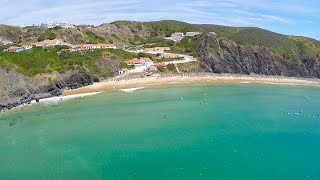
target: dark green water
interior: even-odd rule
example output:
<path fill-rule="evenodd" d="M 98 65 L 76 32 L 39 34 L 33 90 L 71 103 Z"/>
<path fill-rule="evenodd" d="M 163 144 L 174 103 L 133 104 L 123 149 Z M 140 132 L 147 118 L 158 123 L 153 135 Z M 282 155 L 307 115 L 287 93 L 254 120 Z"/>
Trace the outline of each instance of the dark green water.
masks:
<path fill-rule="evenodd" d="M 17 112 L 11 112 L 0 116 L 0 179 L 163 179 L 320 179 L 320 89 L 309 87 L 296 87 L 244 84 L 222 84 L 218 85 L 196 85 L 185 87 L 176 87 L 157 89 L 145 89 L 129 93 L 122 92 L 104 93 L 90 97 L 79 98 L 63 102 L 58 105 L 36 105 Z"/>

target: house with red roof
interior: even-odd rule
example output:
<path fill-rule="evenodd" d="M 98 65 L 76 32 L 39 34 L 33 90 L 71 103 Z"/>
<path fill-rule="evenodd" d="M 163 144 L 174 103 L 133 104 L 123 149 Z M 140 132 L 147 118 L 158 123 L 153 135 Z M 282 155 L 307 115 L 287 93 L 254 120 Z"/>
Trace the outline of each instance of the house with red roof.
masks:
<path fill-rule="evenodd" d="M 156 68 L 166 67 L 166 64 L 161 62 L 156 62 L 158 63 L 154 63 L 154 66 L 158 67 Z"/>

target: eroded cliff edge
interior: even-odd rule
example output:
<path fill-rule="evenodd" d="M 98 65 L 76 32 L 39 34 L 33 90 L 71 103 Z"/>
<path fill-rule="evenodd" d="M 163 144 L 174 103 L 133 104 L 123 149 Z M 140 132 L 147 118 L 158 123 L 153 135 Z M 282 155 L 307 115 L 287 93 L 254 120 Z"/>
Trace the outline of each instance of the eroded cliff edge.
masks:
<path fill-rule="evenodd" d="M 223 38 L 217 38 L 215 35 L 207 34 L 200 36 L 197 49 L 197 54 L 202 62 L 206 67 L 209 72 L 218 73 L 243 74 L 257 74 L 262 75 L 285 76 L 292 77 L 315 78 L 320 78 L 320 62 L 319 58 L 313 57 L 309 57 L 305 55 L 298 56 L 293 59 L 286 59 L 279 55 L 280 54 L 273 53 L 264 48 L 258 47 L 245 47 Z"/>
<path fill-rule="evenodd" d="M 89 85 L 99 81 L 98 78 L 86 72 L 74 71 L 70 71 L 62 74 L 58 73 L 47 74 L 37 75 L 32 77 L 28 77 L 14 71 L 7 71 L 0 67 L 0 112 L 7 110 L 22 104 L 31 102 L 33 100 L 37 100 L 50 97 L 61 95 L 63 89 L 72 89 L 81 87 Z"/>

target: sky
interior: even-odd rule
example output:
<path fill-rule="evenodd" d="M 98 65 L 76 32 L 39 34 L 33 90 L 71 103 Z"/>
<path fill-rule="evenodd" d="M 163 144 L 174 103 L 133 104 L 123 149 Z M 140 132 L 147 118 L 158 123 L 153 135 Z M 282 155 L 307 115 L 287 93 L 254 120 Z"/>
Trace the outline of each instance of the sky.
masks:
<path fill-rule="evenodd" d="M 97 25 L 118 20 L 152 21 L 157 20 L 176 20 L 199 24 L 217 24 L 231 26 L 247 26 L 259 27 L 284 34 L 293 35 L 298 35 L 310 37 L 320 40 L 320 0 L 157 0 L 65 0 L 0 0 L 0 24 L 25 26 L 45 22 L 54 22 L 54 21 L 78 24 L 90 24 Z"/>

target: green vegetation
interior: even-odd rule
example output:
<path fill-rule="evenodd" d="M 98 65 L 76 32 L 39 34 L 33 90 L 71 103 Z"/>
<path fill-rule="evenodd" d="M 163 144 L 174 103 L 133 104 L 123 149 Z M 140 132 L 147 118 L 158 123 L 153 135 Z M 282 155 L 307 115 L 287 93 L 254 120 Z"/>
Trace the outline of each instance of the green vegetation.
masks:
<path fill-rule="evenodd" d="M 153 44 L 151 45 L 144 45 L 144 48 L 159 47 L 170 47 L 175 45 L 174 41 L 170 40 L 167 40 L 163 38 L 151 37 L 147 37 L 149 38 L 145 39 L 144 44 Z"/>
<path fill-rule="evenodd" d="M 179 57 L 181 58 L 168 58 L 156 59 L 157 62 L 166 62 L 179 60 L 183 60 L 186 58 L 182 57 Z"/>
<path fill-rule="evenodd" d="M 121 40 L 121 38 L 115 34 L 111 34 L 111 38 L 112 37 L 118 40 Z"/>
<path fill-rule="evenodd" d="M 220 47 L 219 42 L 215 40 L 216 41 L 212 42 L 213 43 L 209 46 L 217 53 L 219 53 L 220 49 Z"/>
<path fill-rule="evenodd" d="M 185 37 L 182 41 L 176 44 L 176 46 L 172 47 L 172 51 L 176 53 L 182 53 L 189 54 L 195 56 L 196 56 L 196 51 L 198 42 L 198 38 L 196 37 Z"/>
<path fill-rule="evenodd" d="M 176 72 L 176 68 L 174 64 L 168 64 L 167 67 L 167 69 L 171 72 L 175 73 Z"/>
<path fill-rule="evenodd" d="M 120 63 L 119 67 L 122 68 L 134 69 L 134 65 L 128 65 L 128 64 L 124 62 L 120 62 Z"/>
<path fill-rule="evenodd" d="M 197 62 L 192 62 L 180 64 L 177 64 L 178 67 L 180 72 L 187 73 L 193 73 L 204 72 L 206 71 L 206 67 L 199 61 L 195 61 Z"/>
<path fill-rule="evenodd" d="M 120 50 L 107 49 L 90 51 L 80 52 L 66 52 L 64 51 L 58 52 L 65 47 L 52 47 L 47 49 L 39 48 L 33 48 L 29 50 L 18 53 L 8 52 L 10 53 L 0 53 L 0 63 L 1 67 L 8 69 L 14 69 L 23 74 L 30 76 L 41 73 L 47 73 L 56 71 L 60 72 L 64 72 L 68 70 L 75 69 L 86 69 L 95 74 L 101 76 L 105 76 L 111 74 L 103 71 L 97 64 L 97 61 L 103 57 L 104 53 L 110 53 L 114 56 L 126 59 L 132 58 L 136 55 Z"/>
<path fill-rule="evenodd" d="M 163 35 L 170 36 L 172 33 L 177 32 L 184 32 L 184 33 L 188 31 L 197 31 L 201 29 L 196 25 L 194 25 L 183 22 L 168 20 L 166 20 L 164 21 L 148 22 L 144 23 L 144 25 L 151 29 L 151 36 L 158 36 Z"/>
<path fill-rule="evenodd" d="M 106 43 L 106 41 L 103 37 L 99 36 L 93 32 L 89 30 L 85 30 L 83 33 L 84 34 L 84 38 L 88 40 L 90 43 L 95 44 L 102 43 Z"/>
<path fill-rule="evenodd" d="M 138 35 L 134 35 L 133 38 L 129 38 L 128 40 L 130 44 L 135 45 L 140 45 L 145 43 L 145 39 L 141 37 Z"/>
<path fill-rule="evenodd" d="M 47 39 L 51 40 L 56 38 L 57 36 L 53 31 L 53 29 L 46 29 L 45 31 L 41 33 L 38 39 L 38 41 L 42 41 Z"/>
<path fill-rule="evenodd" d="M 158 70 L 163 73 L 167 71 L 167 68 L 165 67 L 158 67 Z"/>
<path fill-rule="evenodd" d="M 144 48 L 157 47 L 162 46 L 171 47 L 169 46 L 174 46 L 174 41 L 163 39 L 165 38 L 153 37 L 149 37 L 145 38 L 138 35 L 134 35 L 133 38 L 129 38 L 128 40 L 130 44 L 135 45 L 144 45 Z"/>
<path fill-rule="evenodd" d="M 55 30 L 59 30 L 63 28 L 60 26 L 56 26 L 51 29 Z"/>
<path fill-rule="evenodd" d="M 107 51 L 111 53 L 124 59 L 131 59 L 137 57 L 135 54 L 128 52 L 118 49 L 107 49 Z"/>
<path fill-rule="evenodd" d="M 309 38 L 304 37 L 300 37 L 290 36 L 289 38 L 295 41 L 296 43 L 296 44 L 301 52 L 301 53 L 313 56 L 320 57 L 320 42 Z"/>

